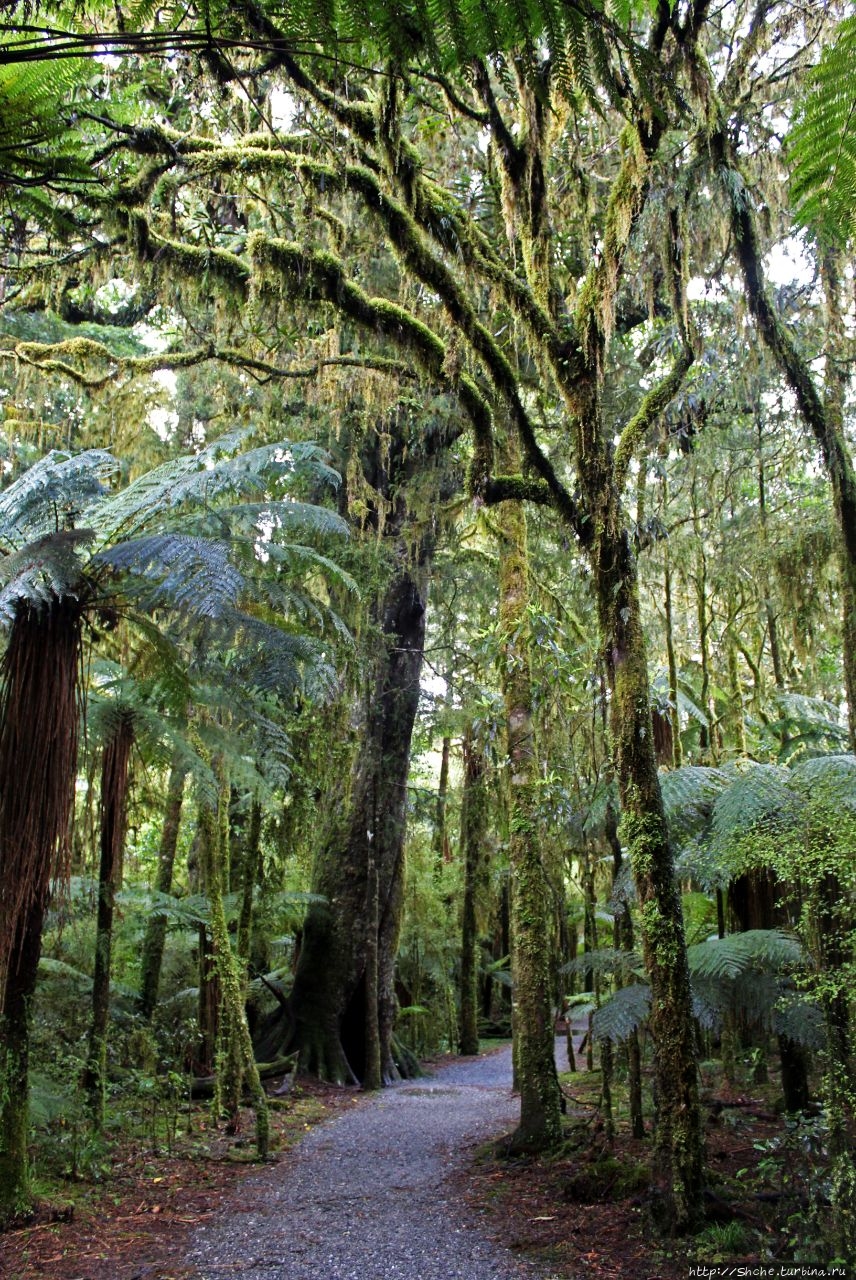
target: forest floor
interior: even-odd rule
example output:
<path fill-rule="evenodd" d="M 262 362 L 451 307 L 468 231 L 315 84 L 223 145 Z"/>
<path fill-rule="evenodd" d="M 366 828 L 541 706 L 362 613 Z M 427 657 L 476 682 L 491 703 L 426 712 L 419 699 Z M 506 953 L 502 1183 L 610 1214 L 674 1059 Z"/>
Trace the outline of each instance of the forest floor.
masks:
<path fill-rule="evenodd" d="M 370 1255 L 380 1277 L 427 1280 L 435 1274 L 419 1253 L 453 1245 L 464 1249 L 456 1270 L 444 1262 L 440 1276 L 496 1280 L 525 1275 L 560 1280 L 686 1280 L 691 1263 L 747 1265 L 768 1261 L 780 1230 L 769 1214 L 781 1215 L 786 1175 L 799 1195 L 787 1151 L 775 1154 L 784 1126 L 769 1108 L 767 1090 L 741 1095 L 708 1089 L 708 1160 L 713 1173 L 712 1224 L 697 1239 L 673 1245 L 659 1241 L 645 1219 L 644 1196 L 649 1143 L 633 1142 L 623 1131 L 609 1144 L 599 1106 L 599 1073 L 562 1077 L 568 1104 L 568 1140 L 561 1154 L 550 1159 L 505 1159 L 496 1138 L 515 1110 L 508 1093 L 509 1051 L 501 1049 L 481 1059 L 444 1059 L 433 1076 L 374 1096 L 305 1081 L 273 1116 L 275 1163 L 263 1169 L 250 1162 L 252 1122 L 245 1116 L 245 1137 L 237 1141 L 211 1129 L 202 1108 L 195 1113 L 193 1132 L 175 1136 L 172 1153 L 152 1154 L 151 1144 L 121 1145 L 96 1181 L 80 1181 L 67 1207 L 46 1204 L 36 1222 L 0 1237 L 0 1274 L 8 1280 L 196 1280 L 246 1277 L 372 1280 L 374 1269 L 348 1269 L 348 1241 L 381 1232 Z M 416 1216 L 390 1225 L 392 1238 L 408 1238 L 382 1259 L 383 1214 L 399 1214 L 404 1200 Z M 312 1185 L 308 1200 L 301 1201 L 300 1180 L 311 1183 L 321 1151 L 334 1171 L 329 1193 Z M 410 1117 L 430 1105 L 429 1140 L 417 1131 L 408 1150 Z M 488 1118 L 454 1129 L 459 1094 L 463 1105 Z M 255 1251 L 255 1244 L 280 1229 L 280 1249 Z M 417 1169 L 431 1146 L 433 1164 Z M 556 1042 L 561 1067 L 565 1050 Z"/>

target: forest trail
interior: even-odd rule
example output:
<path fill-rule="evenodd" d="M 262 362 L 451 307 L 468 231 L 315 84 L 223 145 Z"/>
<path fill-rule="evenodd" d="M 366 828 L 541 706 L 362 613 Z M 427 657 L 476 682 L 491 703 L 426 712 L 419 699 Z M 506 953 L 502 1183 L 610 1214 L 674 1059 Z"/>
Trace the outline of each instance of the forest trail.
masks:
<path fill-rule="evenodd" d="M 521 1280 L 541 1273 L 486 1237 L 459 1208 L 458 1193 L 448 1177 L 466 1157 L 472 1145 L 512 1130 L 518 1118 L 518 1104 L 511 1092 L 511 1050 L 507 1048 L 480 1058 L 439 1067 L 432 1076 L 398 1084 L 368 1100 L 361 1098 L 354 1109 L 311 1131 L 279 1164 L 246 1179 L 218 1216 L 192 1234 L 186 1261 L 203 1280 L 424 1280 Z"/>

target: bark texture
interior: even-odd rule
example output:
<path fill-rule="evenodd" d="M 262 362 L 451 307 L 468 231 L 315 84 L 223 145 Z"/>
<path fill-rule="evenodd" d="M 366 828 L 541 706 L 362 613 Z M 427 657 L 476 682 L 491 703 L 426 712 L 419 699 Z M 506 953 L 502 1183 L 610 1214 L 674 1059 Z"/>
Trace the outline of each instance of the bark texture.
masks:
<path fill-rule="evenodd" d="M 40 610 L 23 607 L 13 624 L 2 667 L 3 687 L 0 702 L 0 1225 L 7 1224 L 30 1207 L 28 1150 L 28 1079 L 30 1019 L 41 945 L 41 934 L 52 874 L 65 864 L 75 785 L 79 714 L 78 702 L 82 628 L 82 604 L 79 599 L 55 600 Z"/>
<path fill-rule="evenodd" d="M 366 1025 L 366 992 L 376 979 L 367 973 L 367 955 L 376 969 L 377 1019 L 382 1080 L 397 1076 L 392 1039 L 395 1000 L 392 981 L 403 899 L 403 860 L 410 743 L 418 703 L 425 630 L 425 608 L 422 590 L 407 561 L 399 566 L 383 597 L 379 621 L 383 639 L 368 694 L 364 732 L 352 775 L 349 803 L 324 842 L 316 861 L 312 890 L 328 899 L 324 905 L 312 905 L 307 917 L 291 1001 L 295 1042 L 304 1068 L 332 1081 L 363 1080 L 367 1064 Z M 371 927 L 373 934 L 368 950 L 365 943 Z"/>
<path fill-rule="evenodd" d="M 156 892 L 167 895 L 171 894 L 183 799 L 185 772 L 180 766 L 173 764 L 168 781 L 155 884 Z M 142 950 L 139 1004 L 143 1017 L 150 1020 L 157 1003 L 168 921 L 164 915 L 151 916 L 147 924 Z"/>
<path fill-rule="evenodd" d="M 478 902 L 485 863 L 486 807 L 486 763 L 483 751 L 473 737 L 472 730 L 468 728 L 463 743 L 464 775 L 461 820 L 461 842 L 463 847 L 464 881 L 461 928 L 460 995 L 460 1054 L 475 1055 L 479 1050 L 478 1019 Z"/>
<path fill-rule="evenodd" d="M 81 1083 L 95 1129 L 103 1126 L 106 1079 L 112 937 L 115 895 L 120 883 L 126 826 L 130 760 L 134 737 L 133 716 L 120 711 L 116 724 L 105 745 L 102 759 L 100 845 L 95 955 L 92 994 L 92 1019 L 87 1060 Z"/>
<path fill-rule="evenodd" d="M 557 1146 L 561 1139 L 561 1099 L 554 1057 L 554 1029 L 551 996 L 551 956 L 554 948 L 550 930 L 552 900 L 536 816 L 537 759 L 534 751 L 531 677 L 527 641 L 526 615 L 529 599 L 526 520 L 521 502 L 504 502 L 499 509 L 502 536 L 500 554 L 500 623 L 503 640 L 502 681 L 506 715 L 510 803 L 511 926 L 516 1084 L 520 1094 L 520 1122 L 512 1138 L 513 1149 L 542 1151 Z"/>
<path fill-rule="evenodd" d="M 239 1126 L 239 1110 L 244 1089 L 249 1093 L 255 1115 L 255 1136 L 258 1155 L 262 1160 L 268 1155 L 269 1123 L 266 1097 L 258 1072 L 245 1012 L 245 985 L 239 961 L 231 945 L 223 900 L 228 847 L 230 789 L 224 763 L 217 760 L 214 769 L 220 783 L 217 809 L 202 803 L 199 809 L 199 845 L 200 867 L 209 903 L 211 946 L 218 979 L 220 998 L 216 1053 L 215 1116 L 225 1111 L 228 1132 L 237 1133 Z"/>

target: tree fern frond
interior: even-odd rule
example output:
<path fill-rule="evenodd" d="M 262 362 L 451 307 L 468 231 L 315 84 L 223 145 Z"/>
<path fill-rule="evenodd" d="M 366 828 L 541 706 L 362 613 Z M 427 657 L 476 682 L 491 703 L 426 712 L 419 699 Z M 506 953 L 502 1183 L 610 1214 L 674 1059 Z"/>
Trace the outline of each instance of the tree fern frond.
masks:
<path fill-rule="evenodd" d="M 87 79 L 91 69 L 84 59 L 63 58 L 40 62 L 16 61 L 6 56 L 0 64 L 0 117 L 3 121 L 3 130 L 0 136 L 0 179 L 5 187 L 15 190 L 16 212 L 20 213 L 18 198 L 27 192 L 27 184 L 38 179 L 48 180 L 57 177 L 86 179 L 90 175 L 74 131 L 68 129 L 60 108 Z M 23 33 L 6 30 L 4 44 L 8 55 L 24 37 Z M 45 198 L 43 207 L 48 218 L 41 225 L 53 225 L 58 201 Z"/>
<path fill-rule="evenodd" d="M 775 703 L 779 710 L 781 726 L 785 731 L 792 751 L 794 742 L 823 749 L 826 744 L 844 746 L 847 742 L 847 729 L 841 722 L 837 706 L 823 699 L 790 692 L 776 694 Z"/>
<path fill-rule="evenodd" d="M 272 542 L 295 531 L 316 533 L 321 537 L 349 537 L 350 526 L 338 513 L 329 508 L 289 498 L 271 499 L 263 502 L 232 504 L 204 510 L 190 520 L 200 533 L 216 537 L 256 534 L 255 545 L 261 554 L 265 554 Z"/>
<path fill-rule="evenodd" d="M 819 798 L 833 806 L 856 811 L 856 756 L 849 754 L 813 757 L 793 767 L 792 774 L 795 784 L 803 796 Z"/>
<path fill-rule="evenodd" d="M 617 975 L 624 979 L 640 974 L 642 963 L 641 958 L 637 953 L 615 948 L 598 948 L 576 957 L 562 967 L 561 971 L 565 973 L 582 974 L 591 972 L 597 975 Z"/>
<path fill-rule="evenodd" d="M 715 848 L 723 851 L 735 837 L 745 834 L 755 825 L 763 821 L 783 820 L 793 807 L 794 794 L 789 771 L 782 766 L 755 764 L 739 773 L 730 786 L 715 799 L 712 820 L 712 836 Z"/>
<path fill-rule="evenodd" d="M 651 1002 L 651 990 L 647 983 L 633 983 L 618 990 L 592 1014 L 592 1031 L 596 1038 L 609 1040 L 616 1043 L 626 1040 L 647 1018 Z"/>
<path fill-rule="evenodd" d="M 79 524 L 91 527 L 86 520 L 78 520 L 81 512 L 88 509 L 94 497 L 102 497 L 105 491 L 102 481 L 118 472 L 118 462 L 105 450 L 93 449 L 76 454 L 53 451 L 41 458 L 22 475 L 0 493 L 0 540 L 8 547 L 18 546 L 47 534 Z"/>
<path fill-rule="evenodd" d="M 22 604 L 38 611 L 47 607 L 57 600 L 69 597 L 78 598 L 84 585 L 84 567 L 79 553 L 81 548 L 93 539 L 89 530 L 70 530 L 57 533 L 40 539 L 0 560 L 0 626 L 11 626 Z"/>
<path fill-rule="evenodd" d="M 808 82 L 787 141 L 788 154 L 792 165 L 791 196 L 799 222 L 829 240 L 843 246 L 856 235 L 856 79 L 853 69 L 856 58 L 856 14 L 851 14 L 837 26 Z"/>
<path fill-rule="evenodd" d="M 40 977 L 59 978 L 74 985 L 78 994 L 82 997 L 91 993 L 92 985 L 92 977 L 68 963 L 46 956 L 40 956 L 38 970 Z"/>
<path fill-rule="evenodd" d="M 273 527 L 315 527 L 324 532 L 340 532 L 347 527 L 342 519 L 326 509 L 275 496 L 278 484 L 308 476 L 331 485 L 338 482 L 338 475 L 319 458 L 317 446 L 299 447 L 284 441 L 237 453 L 247 433 L 236 431 L 212 443 L 197 455 L 187 455 L 161 464 L 86 514 L 86 521 L 107 542 L 133 537 L 155 520 L 162 525 L 168 513 L 197 507 L 224 506 L 226 499 L 249 497 L 265 499 L 244 509 L 248 518 L 270 519 Z M 228 522 L 228 512 L 221 517 Z"/>
<path fill-rule="evenodd" d="M 304 634 L 290 632 L 250 616 L 242 615 L 236 619 L 233 656 L 230 661 L 231 669 L 251 687 L 263 693 L 276 695 L 280 699 L 288 699 L 298 689 L 324 699 L 336 689 L 336 672 L 321 641 Z"/>
<path fill-rule="evenodd" d="M 728 935 L 724 938 L 709 939 L 704 942 L 687 948 L 688 962 L 693 980 L 734 980 L 748 970 L 792 972 L 804 963 L 805 955 L 799 942 L 790 935 L 778 930 L 752 930 L 741 933 Z"/>
<path fill-rule="evenodd" d="M 775 1034 L 784 1036 L 812 1050 L 821 1050 L 826 1042 L 826 1035 L 823 1014 L 819 1007 L 792 991 L 780 997 L 772 1013 L 772 1029 Z"/>
<path fill-rule="evenodd" d="M 730 780 L 727 774 L 720 769 L 700 766 L 686 766 L 660 774 L 660 784 L 672 839 L 677 844 L 682 845 L 705 829 L 710 821 L 715 799 L 726 789 Z"/>
<path fill-rule="evenodd" d="M 225 544 L 177 533 L 151 535 L 119 543 L 95 554 L 93 562 L 152 583 L 143 593 L 147 606 L 152 609 L 168 607 L 198 619 L 216 619 L 234 611 L 245 585 L 244 578 L 231 562 Z"/>

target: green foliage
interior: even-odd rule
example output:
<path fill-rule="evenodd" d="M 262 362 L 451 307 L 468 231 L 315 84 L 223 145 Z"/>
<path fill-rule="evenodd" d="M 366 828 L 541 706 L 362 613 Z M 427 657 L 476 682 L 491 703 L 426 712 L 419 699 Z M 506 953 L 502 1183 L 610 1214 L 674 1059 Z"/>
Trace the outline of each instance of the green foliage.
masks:
<path fill-rule="evenodd" d="M 35 63 L 15 60 L 15 55 L 26 40 L 12 25 L 4 30 L 4 47 L 0 56 L 0 117 L 4 120 L 0 141 L 0 180 L 6 192 L 12 194 L 19 228 L 28 214 L 37 216 L 42 225 L 64 236 L 72 229 L 74 222 L 63 202 L 57 201 L 50 189 L 50 183 L 60 180 L 71 185 L 84 184 L 91 176 L 78 133 L 68 128 L 68 117 L 63 108 L 84 84 L 89 71 L 84 59 L 64 58 Z"/>
<path fill-rule="evenodd" d="M 591 973 L 598 976 L 607 975 L 614 975 L 626 980 L 641 973 L 642 958 L 635 952 L 611 948 L 599 948 L 579 955 L 573 960 L 562 966 L 562 972 L 581 975 Z"/>
<path fill-rule="evenodd" d="M 619 1042 L 625 1040 L 647 1018 L 651 1001 L 651 990 L 647 983 L 636 982 L 619 989 L 592 1014 L 592 1031 L 597 1038 Z"/>
<path fill-rule="evenodd" d="M 806 962 L 803 949 L 795 938 L 778 930 L 752 930 L 706 941 L 688 948 L 688 960 L 693 978 L 709 982 L 735 979 L 750 969 L 792 972 Z"/>
<path fill-rule="evenodd" d="M 60 531 L 72 529 L 78 522 L 77 517 L 96 499 L 102 499 L 106 493 L 103 482 L 115 475 L 119 468 L 116 459 L 105 450 L 95 449 L 75 454 L 52 451 L 37 461 L 0 493 L 0 536 L 8 548 L 20 548 L 27 543 Z"/>
<path fill-rule="evenodd" d="M 729 775 L 722 769 L 689 765 L 666 773 L 661 776 L 661 790 L 668 820 L 671 839 L 678 845 L 683 845 L 706 829 L 709 824 L 715 800 L 729 785 Z"/>
<path fill-rule="evenodd" d="M 737 772 L 731 784 L 715 801 L 712 813 L 711 836 L 713 847 L 721 853 L 728 848 L 729 843 L 762 822 L 784 820 L 794 802 L 789 772 L 784 767 L 761 764 L 754 764 Z"/>
<path fill-rule="evenodd" d="M 852 241 L 856 232 L 856 43 L 856 14 L 851 14 L 840 23 L 825 44 L 821 57 L 804 90 L 788 140 L 789 157 L 793 166 L 791 194 L 799 222 L 827 241 L 843 246 Z"/>

